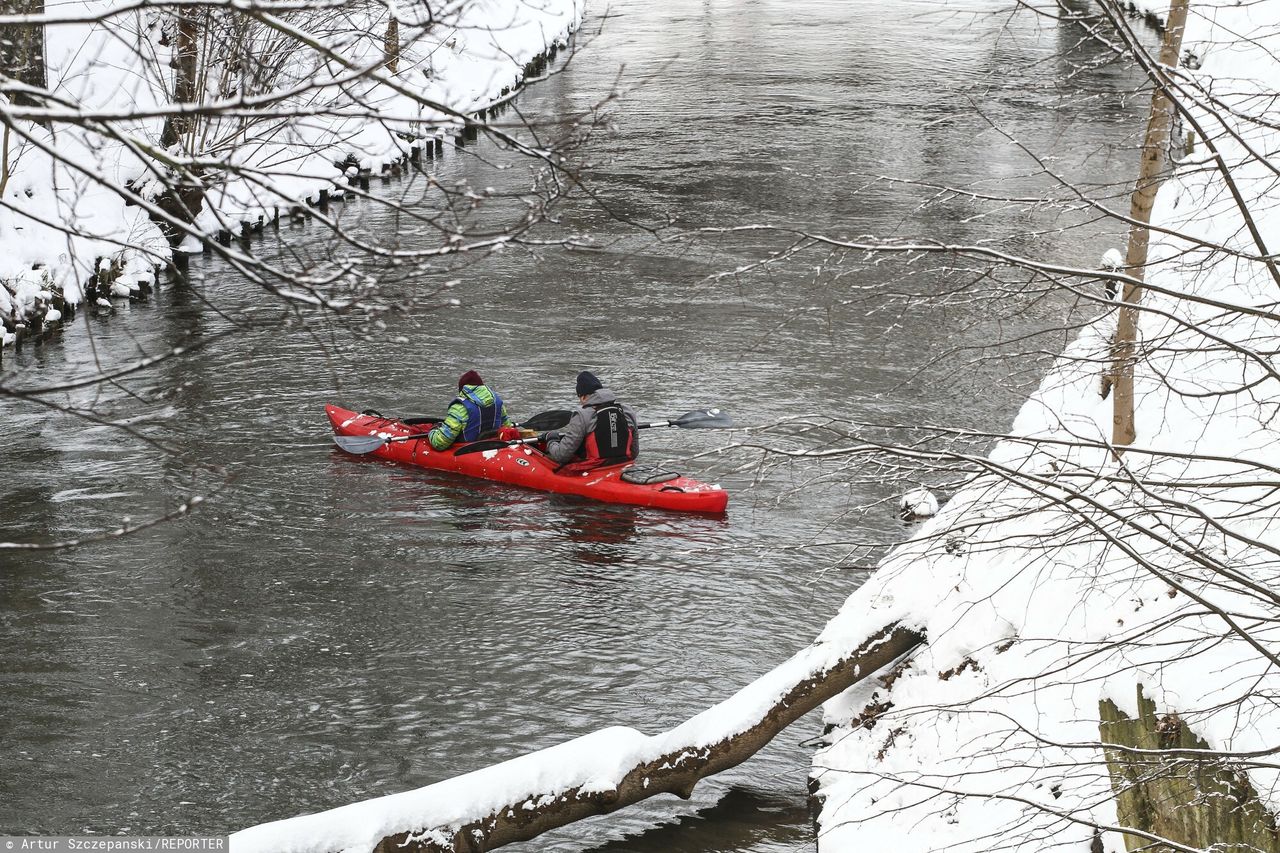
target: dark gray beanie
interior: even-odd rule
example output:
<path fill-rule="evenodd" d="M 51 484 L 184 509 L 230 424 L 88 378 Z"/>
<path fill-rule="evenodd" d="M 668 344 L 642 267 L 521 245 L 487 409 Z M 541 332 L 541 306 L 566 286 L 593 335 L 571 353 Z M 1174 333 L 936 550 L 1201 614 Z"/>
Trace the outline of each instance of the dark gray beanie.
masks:
<path fill-rule="evenodd" d="M 578 396 L 586 396 L 603 387 L 601 381 L 592 373 L 588 371 L 583 371 L 578 374 L 576 381 L 576 392 Z"/>

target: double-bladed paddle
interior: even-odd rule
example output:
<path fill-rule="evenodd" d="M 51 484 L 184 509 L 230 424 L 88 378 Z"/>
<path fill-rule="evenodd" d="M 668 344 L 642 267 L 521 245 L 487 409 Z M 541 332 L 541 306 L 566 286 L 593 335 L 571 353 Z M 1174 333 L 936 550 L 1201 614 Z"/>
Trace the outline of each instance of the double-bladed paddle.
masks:
<path fill-rule="evenodd" d="M 636 424 L 637 429 L 672 427 L 687 429 L 723 429 L 733 427 L 733 422 L 729 415 L 717 408 L 706 410 L 692 410 L 674 419 Z M 533 437 L 507 441 L 499 440 L 479 441 L 464 445 L 455 451 L 454 455 L 458 456 L 495 450 L 505 447 L 536 443 L 543 439 L 541 435 Z M 555 430 L 561 427 L 550 427 Z"/>
<path fill-rule="evenodd" d="M 425 438 L 427 433 L 423 432 L 400 436 L 388 436 L 372 435 L 354 436 L 334 435 L 333 440 L 341 449 L 354 454 L 364 454 L 372 452 L 387 444 Z M 567 426 L 573 413 L 568 410 L 551 410 L 533 416 L 518 426 L 540 432 Z M 407 424 L 438 423 L 442 419 L 412 418 L 400 422 Z M 499 446 L 506 443 L 499 441 Z M 483 444 L 492 442 L 477 442 Z"/>

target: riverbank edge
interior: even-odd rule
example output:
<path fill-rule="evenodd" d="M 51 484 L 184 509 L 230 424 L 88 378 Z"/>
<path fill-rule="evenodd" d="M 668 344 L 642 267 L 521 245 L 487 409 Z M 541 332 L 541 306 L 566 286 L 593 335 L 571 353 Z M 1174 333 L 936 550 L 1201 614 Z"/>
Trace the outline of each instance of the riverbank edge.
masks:
<path fill-rule="evenodd" d="M 212 243 L 229 246 L 235 241 L 245 245 L 283 218 L 313 209 L 326 210 L 331 202 L 342 202 L 349 192 L 367 190 L 371 176 L 400 177 L 422 161 L 443 155 L 446 139 L 454 138 L 458 148 L 475 139 L 484 124 L 515 100 L 525 86 L 540 79 L 561 52 L 570 48 L 585 16 L 585 0 L 555 0 L 563 10 L 571 10 L 568 23 L 558 30 L 544 33 L 542 49 L 517 68 L 512 56 L 513 75 L 505 78 L 493 75 L 481 106 L 456 102 L 450 106 L 460 112 L 467 108 L 469 121 L 455 119 L 426 128 L 416 138 L 403 140 L 392 138 L 391 153 L 370 159 L 365 153 L 336 145 L 329 149 L 335 171 L 331 179 L 317 179 L 280 197 L 272 212 L 251 218 L 222 195 L 223 205 L 216 206 L 211 193 L 204 196 L 204 209 L 196 226 L 204 233 L 198 242 L 190 239 L 168 251 L 168 261 L 161 264 L 159 247 L 167 244 L 156 222 L 151 223 L 152 232 L 137 241 L 148 245 L 149 251 L 128 247 L 97 257 L 83 278 L 70 271 L 55 276 L 48 271 L 57 267 L 53 258 L 38 259 L 30 265 L 37 281 L 0 281 L 0 360 L 3 368 L 5 348 L 38 345 L 61 333 L 86 305 L 109 315 L 114 309 L 110 300 L 145 301 L 158 286 L 167 267 L 186 271 L 190 254 L 209 253 Z M 446 73 L 431 82 L 448 90 L 452 82 Z M 110 232 L 125 230 L 127 222 L 111 222 Z M 48 192 L 55 197 L 62 191 L 50 185 Z M 0 253 L 11 249 L 1 237 Z M 467 33 L 453 35 L 454 40 L 465 40 Z M 222 223 L 238 223 L 234 231 Z"/>

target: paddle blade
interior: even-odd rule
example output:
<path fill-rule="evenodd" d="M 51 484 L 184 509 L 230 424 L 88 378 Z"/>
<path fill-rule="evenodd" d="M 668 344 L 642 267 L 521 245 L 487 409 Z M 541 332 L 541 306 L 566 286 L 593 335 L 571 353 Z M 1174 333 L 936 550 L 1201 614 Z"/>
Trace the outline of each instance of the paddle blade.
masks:
<path fill-rule="evenodd" d="M 572 417 L 572 412 L 568 410 L 553 410 L 533 415 L 527 420 L 520 423 L 520 427 L 538 432 L 543 432 L 556 429 L 560 429 L 568 425 Z"/>
<path fill-rule="evenodd" d="M 715 408 L 707 410 L 696 410 L 687 412 L 671 422 L 671 426 L 682 428 L 723 429 L 731 428 L 733 424 L 731 417 L 720 409 Z"/>
<path fill-rule="evenodd" d="M 374 435 L 364 436 L 356 436 L 334 435 L 333 440 L 341 449 L 354 454 L 363 454 L 375 451 L 387 443 L 387 439 L 383 437 Z"/>

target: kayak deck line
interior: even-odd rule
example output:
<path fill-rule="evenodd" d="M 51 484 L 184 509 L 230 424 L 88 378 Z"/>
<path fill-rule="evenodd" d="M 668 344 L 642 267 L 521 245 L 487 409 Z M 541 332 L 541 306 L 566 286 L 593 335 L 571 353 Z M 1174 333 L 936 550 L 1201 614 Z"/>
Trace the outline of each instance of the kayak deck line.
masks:
<path fill-rule="evenodd" d="M 719 514 L 727 509 L 728 493 L 718 485 L 706 483 L 681 475 L 658 482 L 645 484 L 626 481 L 621 477 L 630 464 L 575 469 L 573 465 L 562 467 L 539 450 L 528 445 L 516 445 L 457 456 L 458 444 L 442 452 L 431 447 L 421 425 L 409 426 L 392 418 L 363 414 L 328 403 L 326 412 L 335 434 L 341 436 L 375 436 L 391 440 L 370 454 L 400 463 L 554 493 L 575 495 L 604 502 L 646 506 L 674 511 Z"/>

